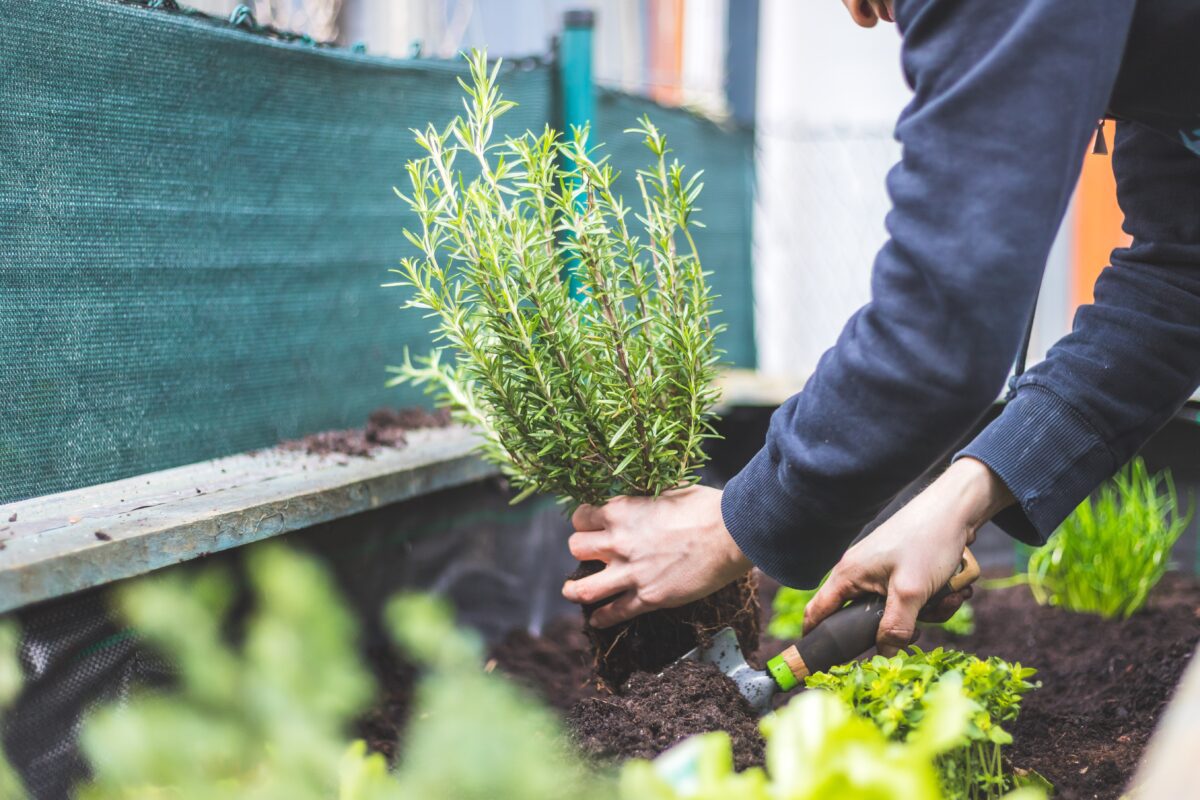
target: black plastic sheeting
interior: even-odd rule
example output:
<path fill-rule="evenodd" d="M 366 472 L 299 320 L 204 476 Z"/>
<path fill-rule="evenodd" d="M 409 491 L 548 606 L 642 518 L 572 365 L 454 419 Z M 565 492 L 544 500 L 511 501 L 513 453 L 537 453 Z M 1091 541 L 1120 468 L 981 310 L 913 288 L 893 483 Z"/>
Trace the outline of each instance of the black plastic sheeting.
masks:
<path fill-rule="evenodd" d="M 561 584 L 577 565 L 565 546 L 569 525 L 560 506 L 545 498 L 534 498 L 510 507 L 511 493 L 494 480 L 449 490 L 287 535 L 289 544 L 317 553 L 338 578 L 339 587 L 361 618 L 368 644 L 383 640 L 378 623 L 385 600 L 403 590 L 429 590 L 451 599 L 461 623 L 477 628 L 490 642 L 518 627 L 537 633 L 547 621 L 579 611 L 560 597 Z M 23 634 L 20 655 L 26 681 L 14 707 L 5 714 L 2 739 L 8 758 L 23 778 L 32 800 L 68 800 L 72 787 L 88 774 L 77 745 L 81 717 L 98 704 L 119 702 L 135 689 L 165 684 L 171 680 L 171 667 L 142 644 L 109 609 L 112 586 L 42 603 L 16 613 Z M 245 548 L 178 566 L 176 570 L 202 569 L 218 561 L 236 566 Z"/>

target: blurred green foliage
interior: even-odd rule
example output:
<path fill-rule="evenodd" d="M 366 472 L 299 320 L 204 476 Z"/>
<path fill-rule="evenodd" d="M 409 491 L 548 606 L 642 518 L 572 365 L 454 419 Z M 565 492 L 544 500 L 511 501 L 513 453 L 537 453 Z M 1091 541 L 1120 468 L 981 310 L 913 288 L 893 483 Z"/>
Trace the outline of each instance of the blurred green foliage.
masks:
<path fill-rule="evenodd" d="M 1141 458 L 1136 458 L 1097 492 L 1096 496 L 1081 503 L 1042 548 L 1030 552 L 1025 579 L 1038 602 L 1074 611 L 1095 613 L 1107 618 L 1126 618 L 1140 609 L 1167 569 L 1171 550 L 1190 520 L 1190 513 L 1181 513 L 1170 471 L 1150 475 Z"/>
<path fill-rule="evenodd" d="M 911 651 L 888 658 L 878 655 L 866 661 L 843 665 L 809 676 L 805 685 L 834 692 L 861 716 L 872 721 L 882 734 L 897 741 L 907 741 L 915 731 L 926 730 L 930 713 L 929 698 L 935 687 L 952 674 L 971 710 L 959 745 L 938 757 L 937 764 L 942 790 L 947 798 L 969 800 L 999 797 L 1013 783 L 1002 767 L 1001 748 L 1013 740 L 1001 724 L 1017 719 L 1022 696 L 1035 685 L 1028 680 L 1036 671 L 992 656 L 985 661 L 963 652 L 939 648 L 926 652 L 914 646 Z"/>
<path fill-rule="evenodd" d="M 690 738 L 652 762 L 630 761 L 615 775 L 580 760 L 554 713 L 509 680 L 483 670 L 483 644 L 474 632 L 457 629 L 447 604 L 428 595 L 402 595 L 388 603 L 384 621 L 395 642 L 420 668 L 413 706 L 395 768 L 349 735 L 350 726 L 372 699 L 372 682 L 358 655 L 356 626 L 326 574 L 312 558 L 271 543 L 247 551 L 247 578 L 255 600 L 236 643 L 229 642 L 232 580 L 216 567 L 200 573 L 171 572 L 130 583 L 119 592 L 118 608 L 140 635 L 175 663 L 180 681 L 170 689 L 140 691 L 124 704 L 101 708 L 86 718 L 80 738 L 95 774 L 75 795 L 81 800 L 409 800 L 550 800 L 673 800 L 687 798 L 941 800 L 946 785 L 945 763 L 970 739 L 1003 740 L 998 722 L 1012 718 L 1029 670 L 941 651 L 901 660 L 879 659 L 814 680 L 833 692 L 807 692 L 761 723 L 767 742 L 766 767 L 734 773 L 730 738 L 720 731 Z M 19 681 L 5 655 L 8 632 L 0 627 L 0 691 L 14 692 Z M 890 728 L 878 722 L 900 706 L 906 710 Z"/>
<path fill-rule="evenodd" d="M 12 619 L 0 621 L 0 729 L 2 729 L 4 712 L 15 699 L 22 685 L 22 676 L 19 657 L 20 630 Z M 13 800 L 20 800 L 26 796 L 25 790 L 19 777 L 11 767 L 1 749 L 0 752 L 0 797 Z"/>
<path fill-rule="evenodd" d="M 396 771 L 390 771 L 383 757 L 347 735 L 351 724 L 372 699 L 373 684 L 358 655 L 356 626 L 324 571 L 311 559 L 274 544 L 251 549 L 247 557 L 248 576 L 256 601 L 239 647 L 230 645 L 222 634 L 233 590 L 227 574 L 211 569 L 191 578 L 169 573 L 135 582 L 119 593 L 119 609 L 139 633 L 175 663 L 181 680 L 174 691 L 142 692 L 126 704 L 106 707 L 87 718 L 81 740 L 95 775 L 78 793 L 79 800 L 212 800 L 235 797 L 244 800 L 392 800 L 398 798 L 516 798 L 601 797 L 607 783 L 568 755 L 554 717 L 510 682 L 482 671 L 482 645 L 474 635 L 457 630 L 445 605 L 428 597 L 401 597 L 388 606 L 387 620 L 397 642 L 426 669 L 419 683 L 405 751 Z"/>

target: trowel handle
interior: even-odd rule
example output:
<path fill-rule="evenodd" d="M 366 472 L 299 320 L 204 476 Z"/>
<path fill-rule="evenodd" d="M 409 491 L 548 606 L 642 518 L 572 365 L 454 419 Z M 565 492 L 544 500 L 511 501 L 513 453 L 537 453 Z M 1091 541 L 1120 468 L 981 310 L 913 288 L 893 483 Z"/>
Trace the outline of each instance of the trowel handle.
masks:
<path fill-rule="evenodd" d="M 870 596 L 851 603 L 826 618 L 817 628 L 768 662 L 767 667 L 781 689 L 786 691 L 802 683 L 809 674 L 828 670 L 832 666 L 850 661 L 874 645 L 886 600 L 878 596 Z M 965 549 L 960 567 L 943 588 L 931 598 L 930 603 L 936 602 L 951 592 L 958 591 L 971 584 L 980 574 L 978 564 L 970 551 Z"/>

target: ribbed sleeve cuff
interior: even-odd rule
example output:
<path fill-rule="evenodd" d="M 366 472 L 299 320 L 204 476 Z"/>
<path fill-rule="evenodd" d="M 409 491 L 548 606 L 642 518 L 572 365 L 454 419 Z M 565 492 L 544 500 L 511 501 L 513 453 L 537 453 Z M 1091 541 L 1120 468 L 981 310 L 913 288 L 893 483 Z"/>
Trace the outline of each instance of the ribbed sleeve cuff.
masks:
<path fill-rule="evenodd" d="M 986 464 L 1008 487 L 1018 504 L 999 513 L 992 521 L 1014 537 L 1033 546 L 1041 545 L 1088 494 L 1116 468 L 1104 441 L 1078 411 L 1050 391 L 1029 384 L 1022 386 L 1000 415 L 954 458 L 969 456 Z"/>
<path fill-rule="evenodd" d="M 787 465 L 771 457 L 768 447 L 763 447 L 746 466 L 725 485 L 721 506 L 724 523 L 743 554 L 764 573 L 788 587 L 814 587 L 840 554 L 836 537 L 825 536 L 824 526 L 805 520 L 805 509 L 784 487 L 781 476 Z"/>

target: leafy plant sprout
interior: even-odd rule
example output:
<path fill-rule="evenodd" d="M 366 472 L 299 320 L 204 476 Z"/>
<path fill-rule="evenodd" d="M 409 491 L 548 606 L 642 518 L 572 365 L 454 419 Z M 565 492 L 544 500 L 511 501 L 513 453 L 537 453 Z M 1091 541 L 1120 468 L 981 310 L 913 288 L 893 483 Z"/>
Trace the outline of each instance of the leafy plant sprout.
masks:
<path fill-rule="evenodd" d="M 419 229 L 404 234 L 420 255 L 402 260 L 394 284 L 413 291 L 406 307 L 422 309 L 435 321 L 435 339 L 444 346 L 426 358 L 405 356 L 391 383 L 423 385 L 460 420 L 482 430 L 482 456 L 502 469 L 519 493 L 514 502 L 538 490 L 553 493 L 570 502 L 597 504 L 616 494 L 653 495 L 695 482 L 704 440 L 715 435 L 711 424 L 718 356 L 712 301 L 693 236 L 700 172 L 687 177 L 660 131 L 645 117 L 629 132 L 641 135 L 650 155 L 650 166 L 635 175 L 641 202 L 637 214 L 614 192 L 617 170 L 589 142 L 588 127 L 574 128 L 566 138 L 550 128 L 496 141 L 495 122 L 515 106 L 497 91 L 498 63 L 489 69 L 485 51 L 467 55 L 470 81 L 462 81 L 465 112 L 440 129 L 432 124 L 414 134 L 426 156 L 408 163 L 409 193 L 397 192 L 419 219 Z"/>
<path fill-rule="evenodd" d="M 1145 605 L 1148 595 L 1166 571 L 1172 547 L 1189 523 L 1191 513 L 1180 513 L 1175 487 L 1169 471 L 1151 475 L 1140 457 L 1135 459 L 1100 489 L 1096 496 L 1081 503 L 1043 547 L 1030 553 L 1027 571 L 1019 580 L 1028 583 L 1036 600 L 1043 605 L 1060 606 L 1073 611 L 1095 613 L 1107 618 L 1127 618 Z"/>
<path fill-rule="evenodd" d="M 943 796 L 954 800 L 989 800 L 1000 797 L 1015 781 L 1005 772 L 1001 749 L 1013 740 L 1002 724 L 1017 719 L 1022 696 L 1036 685 L 1029 681 L 1036 671 L 992 656 L 984 661 L 971 654 L 938 648 L 927 652 L 911 645 L 908 652 L 889 658 L 877 655 L 868 660 L 839 666 L 806 678 L 806 686 L 834 692 L 861 716 L 874 722 L 881 732 L 895 741 L 906 741 L 929 713 L 926 699 L 933 688 L 949 676 L 961 676 L 961 689 L 971 706 L 969 723 L 959 745 L 939 756 L 936 763 Z"/>

